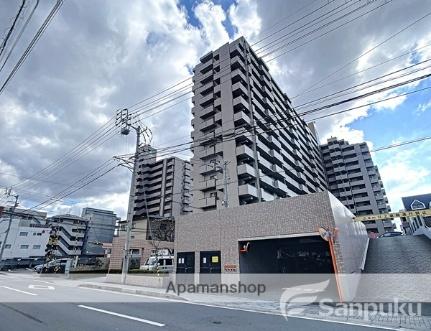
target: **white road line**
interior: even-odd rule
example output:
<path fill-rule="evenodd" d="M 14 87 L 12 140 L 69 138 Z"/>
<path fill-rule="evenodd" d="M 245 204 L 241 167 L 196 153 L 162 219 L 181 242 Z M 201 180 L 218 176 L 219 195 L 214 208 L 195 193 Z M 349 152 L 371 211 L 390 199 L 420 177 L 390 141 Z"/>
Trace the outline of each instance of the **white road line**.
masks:
<path fill-rule="evenodd" d="M 136 321 L 148 324 L 155 326 L 162 327 L 166 325 L 164 324 L 144 319 L 114 312 L 96 308 L 88 306 L 82 305 L 78 305 L 78 307 L 103 313 L 119 317 Z"/>
<path fill-rule="evenodd" d="M 267 315 L 271 315 L 284 317 L 282 313 L 280 312 L 260 311 L 251 309 L 222 306 L 211 304 L 207 304 L 203 303 L 186 301 L 167 298 L 156 297 L 145 295 L 119 292 L 101 289 L 90 288 L 86 287 L 81 287 L 79 288 L 98 291 L 107 292 L 120 295 L 124 295 L 138 297 L 145 297 L 163 301 L 202 306 L 213 308 L 217 308 L 222 309 L 239 311 L 262 314 Z M 347 325 L 385 330 L 398 331 L 410 331 L 411 329 L 399 327 L 391 327 L 376 325 L 377 324 L 370 325 L 352 322 L 332 320 L 328 319 L 311 317 L 305 316 L 288 316 L 288 318 L 292 318 L 319 321 L 330 323 Z"/>
<path fill-rule="evenodd" d="M 0 287 L 10 290 L 25 294 L 35 296 L 37 296 L 37 294 L 25 291 L 24 291 L 17 289 L 6 286 L 0 286 Z"/>
<path fill-rule="evenodd" d="M 35 279 L 32 280 L 36 282 L 41 282 L 42 283 L 54 285 L 55 283 L 54 282 L 46 281 L 39 280 Z"/>

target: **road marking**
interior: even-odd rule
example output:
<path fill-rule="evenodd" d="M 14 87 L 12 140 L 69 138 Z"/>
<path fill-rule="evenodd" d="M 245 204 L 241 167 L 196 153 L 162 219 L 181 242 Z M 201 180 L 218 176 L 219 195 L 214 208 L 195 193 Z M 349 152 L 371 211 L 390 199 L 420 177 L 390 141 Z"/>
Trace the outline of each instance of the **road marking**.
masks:
<path fill-rule="evenodd" d="M 115 294 L 122 295 L 138 297 L 145 297 L 165 301 L 186 304 L 202 306 L 213 308 L 215 308 L 240 311 L 254 313 L 284 317 L 282 313 L 278 312 L 262 311 L 250 309 L 222 306 L 211 304 L 207 304 L 196 302 L 185 301 L 174 299 L 157 297 L 146 295 L 127 293 L 119 292 L 108 290 L 91 288 L 87 287 L 79 287 L 82 288 L 98 291 L 107 292 Z M 381 326 L 374 324 L 375 325 L 370 325 L 352 322 L 332 320 L 328 319 L 312 317 L 304 316 L 287 316 L 293 319 L 293 318 L 326 322 L 329 323 L 356 326 L 367 328 L 371 328 L 383 330 L 400 331 L 408 331 L 412 329 L 398 327 L 393 327 Z"/>
<path fill-rule="evenodd" d="M 56 289 L 52 286 L 40 285 L 34 285 L 32 284 L 28 286 L 29 289 L 42 290 L 54 290 Z"/>
<path fill-rule="evenodd" d="M 20 290 L 6 286 L 0 286 L 0 287 L 10 290 L 25 294 L 30 295 L 37 296 L 37 294 L 33 293 Z"/>
<path fill-rule="evenodd" d="M 103 313 L 132 320 L 148 324 L 155 326 L 162 327 L 166 325 L 164 324 L 144 319 L 114 312 L 96 308 L 88 306 L 82 305 L 78 305 L 78 307 Z"/>
<path fill-rule="evenodd" d="M 35 279 L 32 281 L 39 282 L 47 284 L 52 284 L 52 285 L 56 283 L 53 282 L 45 281 Z"/>

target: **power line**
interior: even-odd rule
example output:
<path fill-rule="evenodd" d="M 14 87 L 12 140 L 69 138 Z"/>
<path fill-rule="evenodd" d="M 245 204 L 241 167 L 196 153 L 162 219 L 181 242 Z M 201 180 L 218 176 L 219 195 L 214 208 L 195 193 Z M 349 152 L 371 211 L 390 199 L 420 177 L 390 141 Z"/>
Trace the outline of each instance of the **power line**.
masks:
<path fill-rule="evenodd" d="M 8 31 L 3 41 L 0 46 L 0 55 L 1 55 L 6 47 L 8 41 L 13 32 L 14 29 L 24 7 L 26 0 L 22 0 L 22 2 L 18 10 L 18 12 L 13 21 L 12 25 Z"/>
<path fill-rule="evenodd" d="M 24 62 L 30 53 L 51 21 L 63 3 L 63 0 L 57 0 L 57 1 L 53 8 L 35 35 L 19 60 L 8 76 L 3 84 L 0 88 L 0 95 L 2 94 L 7 85 Z"/>
<path fill-rule="evenodd" d="M 33 16 L 35 11 L 39 4 L 40 0 L 36 0 L 35 4 L 32 10 L 26 20 L 18 35 L 8 53 L 1 67 L 0 68 L 0 72 L 2 71 L 14 50 L 17 44 L 21 38 L 30 21 Z M 4 54 L 1 54 L 0 52 L 0 60 L 3 58 Z"/>
<path fill-rule="evenodd" d="M 389 41 L 393 39 L 405 31 L 409 29 L 431 15 L 431 12 L 428 13 L 412 22 L 407 25 L 396 32 L 390 35 L 390 36 L 366 51 L 362 53 L 358 56 L 344 64 L 338 69 L 332 72 L 331 73 L 315 83 L 311 85 L 306 89 L 302 91 L 297 95 L 294 98 L 308 91 L 308 90 L 325 81 L 329 78 L 341 71 L 348 66 L 363 57 L 372 52 Z"/>

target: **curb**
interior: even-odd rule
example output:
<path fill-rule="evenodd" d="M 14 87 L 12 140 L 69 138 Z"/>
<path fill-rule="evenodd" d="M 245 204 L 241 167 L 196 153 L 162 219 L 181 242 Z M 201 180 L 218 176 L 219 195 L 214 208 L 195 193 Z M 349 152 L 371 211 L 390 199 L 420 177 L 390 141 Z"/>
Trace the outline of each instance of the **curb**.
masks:
<path fill-rule="evenodd" d="M 124 288 L 113 286 L 104 285 L 88 284 L 81 284 L 77 286 L 79 287 L 90 288 L 94 289 L 98 289 L 116 292 L 141 295 L 156 297 L 162 298 L 173 299 L 180 301 L 187 301 L 187 300 L 179 296 L 174 295 L 165 293 L 155 292 L 144 290 L 136 289 Z"/>

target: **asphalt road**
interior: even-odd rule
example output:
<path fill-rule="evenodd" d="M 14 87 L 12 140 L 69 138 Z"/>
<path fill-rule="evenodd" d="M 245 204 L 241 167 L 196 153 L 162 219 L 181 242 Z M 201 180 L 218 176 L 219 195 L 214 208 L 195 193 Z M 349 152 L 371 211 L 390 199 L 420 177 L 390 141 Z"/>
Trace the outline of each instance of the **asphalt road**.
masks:
<path fill-rule="evenodd" d="M 57 280 L 48 278 L 43 278 L 30 274 L 0 273 L 0 331 L 18 330 L 23 331 L 61 331 L 126 330 L 130 331 L 139 330 L 293 330 L 329 330 L 333 331 L 376 330 L 381 329 L 353 325 L 295 318 L 290 318 L 286 321 L 282 316 L 201 305 L 184 303 L 173 300 L 77 287 L 78 282 Z"/>

